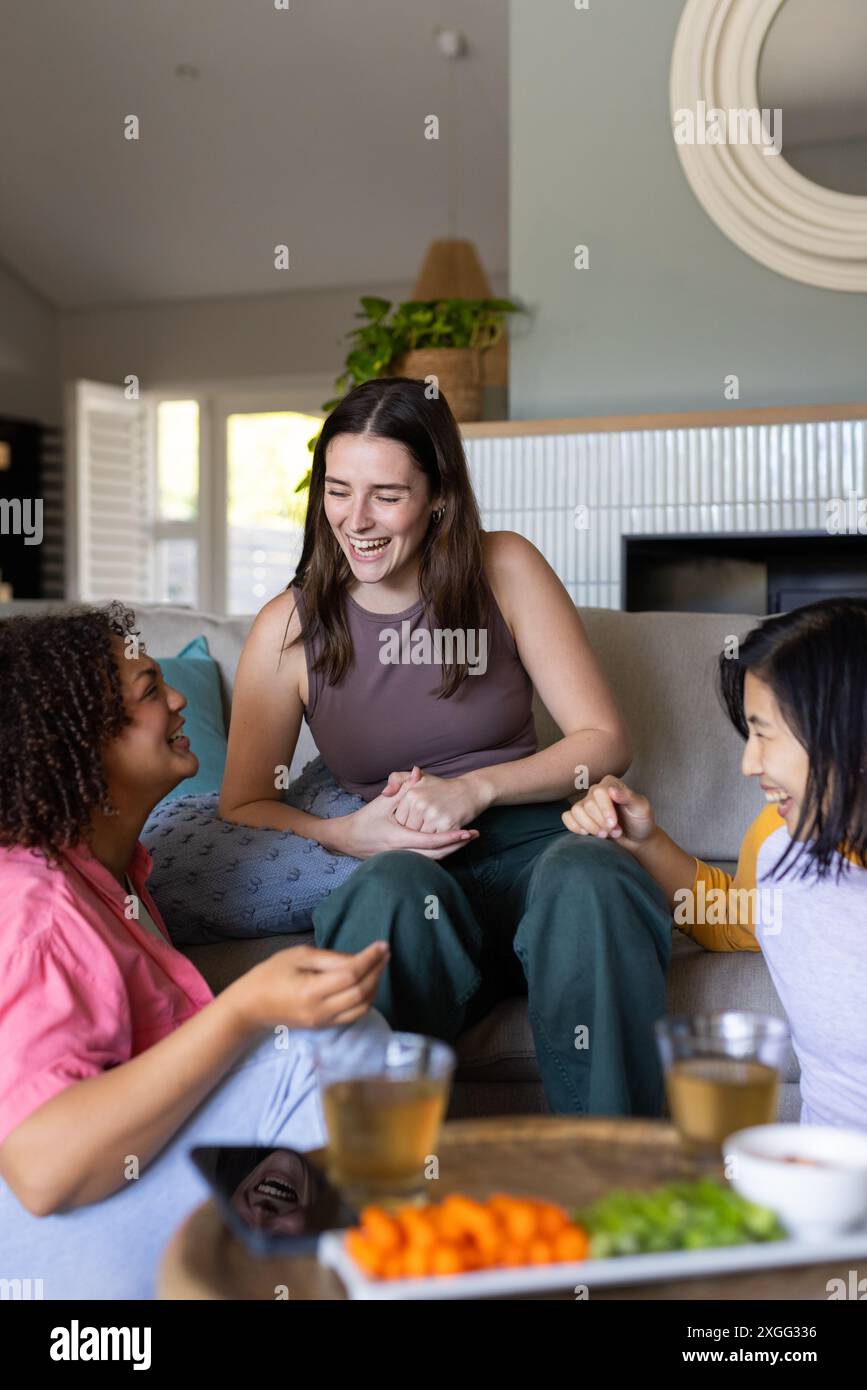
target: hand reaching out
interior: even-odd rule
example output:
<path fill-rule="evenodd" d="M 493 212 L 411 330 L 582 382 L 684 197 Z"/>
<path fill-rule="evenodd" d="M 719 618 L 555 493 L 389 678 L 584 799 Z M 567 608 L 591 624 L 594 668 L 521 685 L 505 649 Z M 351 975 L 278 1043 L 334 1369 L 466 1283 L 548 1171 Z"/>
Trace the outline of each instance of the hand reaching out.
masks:
<path fill-rule="evenodd" d="M 607 774 L 601 782 L 590 787 L 585 797 L 561 815 L 567 829 L 579 835 L 616 839 L 625 848 L 631 851 L 651 836 L 657 827 L 649 799 L 629 788 L 621 779 Z"/>

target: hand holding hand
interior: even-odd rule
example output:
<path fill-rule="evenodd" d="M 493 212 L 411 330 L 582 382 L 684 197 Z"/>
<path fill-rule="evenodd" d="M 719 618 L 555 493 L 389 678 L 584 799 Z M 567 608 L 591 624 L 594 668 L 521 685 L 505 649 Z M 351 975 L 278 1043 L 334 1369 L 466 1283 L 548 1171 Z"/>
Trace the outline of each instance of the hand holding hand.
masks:
<path fill-rule="evenodd" d="M 417 783 L 422 775 L 421 769 L 414 765 L 410 772 L 398 771 L 390 773 L 388 780 L 381 794 L 387 796 L 395 796 L 398 790 L 409 781 Z"/>
<path fill-rule="evenodd" d="M 416 767 L 411 772 L 392 773 L 382 794 L 345 818 L 345 833 L 342 846 L 345 853 L 363 859 L 391 849 L 410 849 L 432 859 L 444 858 L 478 836 L 479 831 L 462 828 L 462 824 L 449 824 L 435 831 L 431 826 L 420 830 L 397 819 L 397 812 L 410 789 L 417 786 L 423 775 Z"/>
<path fill-rule="evenodd" d="M 411 772 L 392 772 L 382 794 L 395 799 L 394 819 L 408 829 L 424 832 L 442 832 L 463 827 L 477 818 L 485 808 L 480 794 L 474 783 L 466 777 L 442 778 L 413 766 Z"/>
<path fill-rule="evenodd" d="M 650 837 L 657 828 L 649 799 L 629 788 L 621 779 L 607 774 L 598 784 L 591 786 L 585 797 L 563 813 L 562 820 L 567 829 L 579 835 L 616 839 L 624 848 L 633 851 Z"/>

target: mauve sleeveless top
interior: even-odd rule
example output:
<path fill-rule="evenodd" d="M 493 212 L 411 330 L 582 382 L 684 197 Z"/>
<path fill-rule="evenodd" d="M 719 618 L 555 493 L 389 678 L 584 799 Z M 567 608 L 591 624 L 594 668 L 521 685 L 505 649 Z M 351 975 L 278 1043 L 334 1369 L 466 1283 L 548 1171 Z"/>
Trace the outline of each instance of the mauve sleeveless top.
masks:
<path fill-rule="evenodd" d="M 484 672 L 467 676 L 453 696 L 438 700 L 443 645 L 437 650 L 421 600 L 401 612 L 390 614 L 369 613 L 345 592 L 344 611 L 353 650 L 352 662 L 340 684 L 328 685 L 324 672 L 312 670 L 320 642 L 304 643 L 308 677 L 308 705 L 304 716 L 325 763 L 341 787 L 370 801 L 380 794 L 391 771 L 410 770 L 414 764 L 446 779 L 472 770 L 523 758 L 538 751 L 532 708 L 532 683 L 519 658 L 512 634 L 491 592 L 491 620 L 487 630 Z M 468 660 L 482 666 L 480 637 L 472 648 L 468 643 Z M 409 659 L 413 652 L 434 655 L 434 664 L 413 664 Z M 303 618 L 303 599 L 296 585 L 291 588 Z M 392 660 L 383 661 L 380 653 L 390 653 Z"/>

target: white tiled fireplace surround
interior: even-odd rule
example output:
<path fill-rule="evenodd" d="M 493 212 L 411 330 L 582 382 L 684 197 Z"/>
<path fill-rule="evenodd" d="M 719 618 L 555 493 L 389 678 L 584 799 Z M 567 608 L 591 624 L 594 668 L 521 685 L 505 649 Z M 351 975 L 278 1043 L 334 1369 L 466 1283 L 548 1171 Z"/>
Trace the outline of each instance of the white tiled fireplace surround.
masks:
<path fill-rule="evenodd" d="M 796 422 L 571 433 L 548 433 L 466 438 L 465 445 L 485 530 L 515 530 L 530 539 L 544 554 L 578 605 L 621 608 L 622 537 L 626 536 L 826 534 L 827 500 L 867 497 L 867 407 L 863 418 Z"/>

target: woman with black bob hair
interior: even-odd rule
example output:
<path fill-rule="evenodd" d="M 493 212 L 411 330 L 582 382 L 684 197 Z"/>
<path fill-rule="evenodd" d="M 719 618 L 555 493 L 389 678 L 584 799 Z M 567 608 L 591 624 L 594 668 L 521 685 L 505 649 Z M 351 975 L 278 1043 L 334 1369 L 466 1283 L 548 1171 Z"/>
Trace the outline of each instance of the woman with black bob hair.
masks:
<path fill-rule="evenodd" d="M 787 798 L 777 804 L 792 833 L 776 872 L 797 868 L 803 878 L 814 872 L 819 879 L 846 874 L 854 864 L 867 865 L 867 601 L 836 596 L 771 618 L 747 634 L 734 660 L 721 653 L 719 660 L 719 688 L 731 722 L 746 741 L 751 732 L 745 701 L 747 675 L 771 690 L 782 719 L 804 752 L 806 777 L 797 797 L 786 787 Z M 840 854 L 840 847 L 848 847 L 849 854 Z M 787 816 L 790 796 L 793 815 Z"/>
<path fill-rule="evenodd" d="M 675 925 L 709 950 L 762 950 L 789 1023 L 801 1070 L 801 1121 L 867 1129 L 867 1033 L 864 1022 L 867 999 L 867 600 L 839 596 L 763 620 L 731 653 L 720 654 L 718 677 L 722 699 L 732 723 L 746 741 L 741 771 L 758 780 L 768 803 L 745 834 L 734 877 L 687 854 L 656 824 L 649 801 L 615 777 L 604 778 L 563 820 L 577 835 L 611 837 L 654 877 L 673 906 Z"/>

